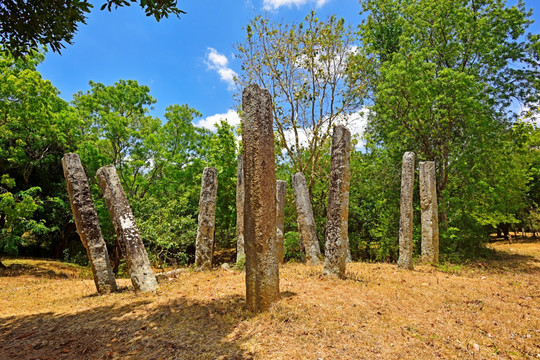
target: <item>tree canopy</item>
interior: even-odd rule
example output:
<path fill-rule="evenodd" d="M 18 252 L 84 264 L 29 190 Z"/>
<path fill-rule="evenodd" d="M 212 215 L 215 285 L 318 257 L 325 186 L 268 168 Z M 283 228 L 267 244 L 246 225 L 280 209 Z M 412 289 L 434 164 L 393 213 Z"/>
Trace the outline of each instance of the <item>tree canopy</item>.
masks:
<path fill-rule="evenodd" d="M 73 36 L 76 32 L 80 23 L 85 24 L 87 16 L 94 6 L 87 0 L 5 0 L 0 3 L 0 37 L 3 51 L 8 51 L 18 58 L 44 45 L 49 47 L 55 52 L 61 53 L 61 49 L 65 47 L 64 43 L 72 44 Z M 105 0 L 100 10 L 129 6 L 133 3 L 138 3 L 147 16 L 152 16 L 158 21 L 171 15 L 179 16 L 185 12 L 177 8 L 177 0 Z"/>

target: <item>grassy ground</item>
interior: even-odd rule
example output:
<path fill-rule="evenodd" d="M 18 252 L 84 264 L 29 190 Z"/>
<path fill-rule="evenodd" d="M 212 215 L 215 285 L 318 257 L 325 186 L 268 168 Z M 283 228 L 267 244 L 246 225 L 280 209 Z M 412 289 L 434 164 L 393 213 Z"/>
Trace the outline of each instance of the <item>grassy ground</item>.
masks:
<path fill-rule="evenodd" d="M 444 265 L 440 267 L 419 266 L 413 271 L 397 270 L 394 264 L 349 263 L 347 280 L 333 280 L 321 276 L 322 268 L 289 263 L 280 269 L 282 299 L 271 310 L 261 314 L 251 314 L 245 311 L 244 292 L 244 272 L 220 269 L 203 273 L 183 272 L 178 278 L 161 283 L 159 294 L 135 294 L 126 279 L 120 279 L 121 292 L 105 296 L 96 296 L 93 282 L 89 277 L 88 270 L 57 262 L 30 260 L 6 260 L 9 270 L 0 270 L 0 359 L 320 359 L 540 359 L 540 242 L 505 243 L 492 245 L 496 252 L 495 259 L 462 266 Z"/>

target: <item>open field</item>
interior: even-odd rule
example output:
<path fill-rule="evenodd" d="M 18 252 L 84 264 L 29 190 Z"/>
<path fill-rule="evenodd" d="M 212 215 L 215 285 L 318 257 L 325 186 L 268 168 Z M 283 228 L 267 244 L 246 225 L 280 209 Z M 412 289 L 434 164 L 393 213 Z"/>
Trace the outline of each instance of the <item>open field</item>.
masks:
<path fill-rule="evenodd" d="M 270 311 L 260 314 L 246 313 L 244 299 L 244 272 L 220 269 L 204 273 L 184 272 L 176 279 L 161 283 L 159 294 L 136 294 L 130 288 L 129 279 L 119 279 L 124 291 L 106 296 L 96 296 L 93 281 L 88 278 L 88 270 L 57 262 L 34 260 L 5 260 L 10 269 L 0 272 L 0 359 L 316 359 L 540 359 L 540 242 L 506 243 L 501 242 L 491 245 L 497 252 L 493 260 L 473 263 L 466 266 L 443 265 L 439 267 L 417 266 L 413 272 L 397 270 L 394 264 L 349 263 L 347 280 L 333 280 L 320 276 L 322 268 L 287 263 L 280 271 L 282 299 Z"/>

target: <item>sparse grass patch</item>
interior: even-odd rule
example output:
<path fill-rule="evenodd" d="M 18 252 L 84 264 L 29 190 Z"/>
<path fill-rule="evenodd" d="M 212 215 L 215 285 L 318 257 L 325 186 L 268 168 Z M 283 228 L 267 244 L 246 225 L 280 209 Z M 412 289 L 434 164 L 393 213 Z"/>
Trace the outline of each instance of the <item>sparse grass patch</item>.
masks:
<path fill-rule="evenodd" d="M 218 268 L 209 272 L 182 272 L 175 278 L 161 283 L 158 294 L 135 294 L 128 279 L 117 280 L 124 291 L 106 296 L 96 296 L 93 281 L 81 275 L 81 268 L 68 264 L 38 260 L 7 260 L 6 265 L 19 264 L 23 267 L 13 276 L 0 275 L 0 358 L 111 359 L 336 359 L 492 359 L 514 359 L 537 358 L 540 349 L 540 243 L 507 244 L 498 243 L 490 245 L 497 255 L 495 259 L 460 265 L 444 263 L 438 267 L 427 265 L 417 266 L 414 271 L 398 270 L 394 264 L 378 263 L 348 263 L 347 277 L 343 280 L 322 276 L 322 266 L 310 266 L 294 263 L 280 267 L 281 299 L 267 312 L 256 314 L 245 311 L 245 272 Z"/>

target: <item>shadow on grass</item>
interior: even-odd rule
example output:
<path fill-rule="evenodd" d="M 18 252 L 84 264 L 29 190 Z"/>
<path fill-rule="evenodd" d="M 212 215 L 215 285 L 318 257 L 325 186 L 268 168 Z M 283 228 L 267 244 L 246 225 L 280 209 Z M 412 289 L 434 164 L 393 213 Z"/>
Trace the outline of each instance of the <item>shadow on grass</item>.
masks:
<path fill-rule="evenodd" d="M 30 276 L 51 279 L 85 278 L 83 275 L 84 270 L 76 267 L 58 262 L 54 262 L 54 266 L 47 262 L 38 262 L 32 263 L 12 263 L 6 266 L 6 268 L 0 269 L 0 277 L 7 277 Z"/>
<path fill-rule="evenodd" d="M 123 305 L 97 307 L 73 314 L 60 314 L 48 313 L 14 317 L 0 318 L 0 359 L 187 359 L 215 359 L 230 360 L 251 359 L 252 355 L 244 353 L 239 345 L 227 337 L 239 323 L 250 316 L 245 310 L 245 302 L 240 295 L 225 297 L 208 302 L 199 302 L 183 299 L 176 299 L 158 306 L 147 306 L 148 301 L 137 301 Z"/>
<path fill-rule="evenodd" d="M 503 250 L 491 250 L 492 252 L 490 257 L 484 260 L 480 260 L 474 261 L 471 265 L 487 269 L 488 271 L 501 272 L 527 273 L 530 274 L 540 274 L 540 260 L 536 256 L 514 253 Z"/>

